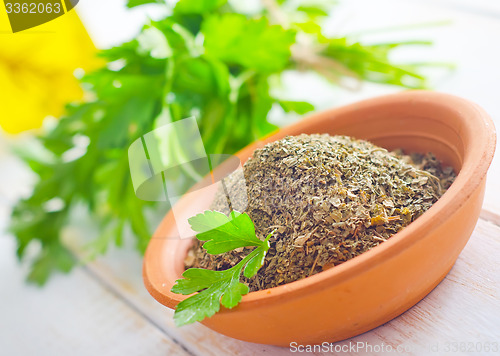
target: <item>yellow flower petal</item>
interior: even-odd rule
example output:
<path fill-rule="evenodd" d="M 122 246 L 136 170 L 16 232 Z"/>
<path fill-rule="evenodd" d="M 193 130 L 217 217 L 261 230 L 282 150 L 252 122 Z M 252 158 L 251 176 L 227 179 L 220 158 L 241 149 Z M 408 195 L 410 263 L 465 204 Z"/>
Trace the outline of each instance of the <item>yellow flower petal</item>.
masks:
<path fill-rule="evenodd" d="M 83 93 L 74 74 L 75 69 L 81 68 L 87 71 L 96 68 L 100 62 L 95 56 L 96 49 L 74 10 L 52 21 L 37 27 L 12 35 L 6 13 L 2 1 L 0 5 L 0 125 L 5 132 L 16 133 L 26 130 L 40 127 L 43 119 L 49 115 L 56 116 L 63 114 L 65 104 L 82 98 Z"/>

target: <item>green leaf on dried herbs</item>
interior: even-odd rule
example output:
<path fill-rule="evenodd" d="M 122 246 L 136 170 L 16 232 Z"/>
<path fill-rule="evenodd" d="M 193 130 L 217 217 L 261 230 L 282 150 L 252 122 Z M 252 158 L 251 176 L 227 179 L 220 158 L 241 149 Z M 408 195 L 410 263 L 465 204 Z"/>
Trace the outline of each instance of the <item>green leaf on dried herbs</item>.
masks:
<path fill-rule="evenodd" d="M 170 291 L 174 293 L 186 295 L 199 292 L 179 303 L 176 308 L 174 319 L 177 326 L 186 325 L 213 315 L 220 310 L 220 305 L 230 309 L 236 306 L 241 300 L 242 296 L 249 292 L 248 286 L 240 282 L 241 273 L 244 268 L 244 277 L 250 278 L 254 276 L 263 264 L 265 256 L 269 248 L 270 233 L 263 242 L 256 237 L 253 223 L 247 215 L 236 212 L 231 213 L 231 219 L 221 213 L 214 211 L 206 211 L 189 219 L 193 231 L 203 231 L 195 236 L 202 241 L 207 241 L 204 245 L 208 253 L 222 253 L 241 247 L 256 246 L 254 250 L 233 267 L 223 271 L 218 271 L 196 268 L 187 269 L 183 274 L 183 279 L 178 279 Z"/>
<path fill-rule="evenodd" d="M 215 211 L 207 211 L 197 215 L 188 220 L 192 229 L 199 233 L 195 236 L 202 241 L 206 241 L 203 246 L 209 254 L 219 254 L 227 252 L 237 248 L 249 246 L 261 246 L 262 241 L 257 238 L 255 234 L 255 229 L 252 221 L 248 215 L 234 212 L 232 220 L 222 213 Z"/>

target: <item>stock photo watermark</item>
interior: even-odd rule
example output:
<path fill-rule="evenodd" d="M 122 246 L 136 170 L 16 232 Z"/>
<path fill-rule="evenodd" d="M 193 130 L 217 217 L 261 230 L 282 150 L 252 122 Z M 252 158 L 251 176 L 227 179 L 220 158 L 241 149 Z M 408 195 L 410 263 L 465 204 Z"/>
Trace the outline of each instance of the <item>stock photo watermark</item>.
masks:
<path fill-rule="evenodd" d="M 187 201 L 190 196 L 214 196 L 217 191 L 223 191 L 226 196 L 226 206 L 228 210 L 244 211 L 248 204 L 246 186 L 241 162 L 238 157 L 226 154 L 208 154 L 205 149 L 198 125 L 195 118 L 188 118 L 164 125 L 146 134 L 131 144 L 128 151 L 129 163 L 131 176 L 136 196 L 141 200 L 166 202 L 170 208 L 171 214 L 175 220 L 177 231 L 170 231 L 167 236 L 155 234 L 152 238 L 191 238 L 194 234 L 188 223 L 188 218 L 197 214 L 202 213 L 204 209 L 193 206 L 186 206 L 179 204 L 182 197 Z M 239 177 L 230 185 L 225 183 L 229 175 Z"/>
<path fill-rule="evenodd" d="M 334 343 L 325 342 L 313 345 L 306 345 L 295 342 L 289 343 L 289 350 L 293 353 L 315 353 L 317 352 L 343 354 L 358 354 L 362 355 L 367 354 L 410 354 L 414 353 L 423 354 L 438 354 L 442 353 L 453 354 L 473 353 L 486 354 L 497 354 L 500 350 L 500 343 L 496 341 L 488 342 L 459 342 L 455 341 L 430 343 L 424 346 L 406 345 L 395 345 L 384 343 L 374 343 L 359 341 L 355 342 L 350 341 L 346 342 Z"/>
<path fill-rule="evenodd" d="M 26 30 L 38 26 L 62 16 L 70 11 L 78 4 L 79 0 L 40 0 L 36 1 L 30 0 L 4 0 L 4 5 L 13 34 L 14 33 Z"/>

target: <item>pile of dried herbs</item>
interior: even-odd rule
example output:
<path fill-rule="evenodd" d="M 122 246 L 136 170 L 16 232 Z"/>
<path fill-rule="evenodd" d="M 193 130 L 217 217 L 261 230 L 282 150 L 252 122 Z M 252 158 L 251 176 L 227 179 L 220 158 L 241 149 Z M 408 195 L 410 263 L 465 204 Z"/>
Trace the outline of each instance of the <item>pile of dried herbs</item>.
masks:
<path fill-rule="evenodd" d="M 346 136 L 314 135 L 289 136 L 255 151 L 252 157 L 244 164 L 244 174 L 247 186 L 248 206 L 245 211 L 254 222 L 257 236 L 262 239 L 273 230 L 278 229 L 270 240 L 271 244 L 263 266 L 255 277 L 247 281 L 251 291 L 264 289 L 295 281 L 338 265 L 378 245 L 409 224 L 430 208 L 453 182 L 455 175 L 451 167 L 443 168 L 432 154 L 407 156 L 399 152 L 390 152 L 366 141 L 356 140 Z M 196 239 L 185 261 L 186 266 L 222 270 L 232 267 L 249 252 L 242 249 L 219 255 L 208 255 Z M 228 214 L 225 193 L 219 192 L 211 208 Z M 237 189 L 236 175 L 225 180 L 227 189 Z"/>

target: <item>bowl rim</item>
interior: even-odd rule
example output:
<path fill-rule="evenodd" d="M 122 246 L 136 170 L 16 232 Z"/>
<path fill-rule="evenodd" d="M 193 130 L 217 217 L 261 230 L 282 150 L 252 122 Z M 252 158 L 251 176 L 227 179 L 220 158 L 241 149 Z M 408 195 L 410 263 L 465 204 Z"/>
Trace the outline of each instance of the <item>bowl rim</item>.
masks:
<path fill-rule="evenodd" d="M 470 132 L 461 132 L 460 137 L 468 135 L 471 141 L 469 145 L 473 150 L 465 152 L 461 169 L 454 182 L 441 198 L 416 220 L 381 244 L 337 266 L 302 279 L 272 288 L 251 292 L 243 296 L 237 308 L 231 310 L 221 307 L 219 313 L 235 312 L 239 308 L 250 307 L 284 298 L 293 298 L 305 292 L 309 294 L 344 281 L 361 272 L 371 269 L 381 261 L 409 248 L 421 237 L 448 219 L 476 190 L 482 182 L 491 163 L 495 151 L 496 139 L 495 125 L 489 115 L 478 105 L 465 99 L 450 94 L 421 90 L 410 90 L 393 94 L 376 97 L 340 107 L 320 111 L 307 116 L 297 123 L 308 126 L 327 117 L 336 116 L 356 110 L 361 106 L 367 107 L 411 102 L 415 103 L 437 105 L 453 110 L 462 122 L 466 124 Z M 149 273 L 149 262 L 156 258 L 158 253 L 163 253 L 163 249 L 155 244 L 178 243 L 186 240 L 159 240 L 151 239 L 144 257 L 143 270 L 143 277 L 145 285 L 150 294 L 162 304 L 171 307 L 190 296 L 171 293 L 172 283 L 165 279 L 163 286 L 169 286 L 168 292 L 161 291 L 151 279 Z M 240 158 L 249 156 L 258 145 L 276 134 L 285 135 L 294 131 L 297 122 L 270 134 L 244 148 L 234 155 Z M 164 219 L 168 216 L 172 212 L 168 212 Z"/>

